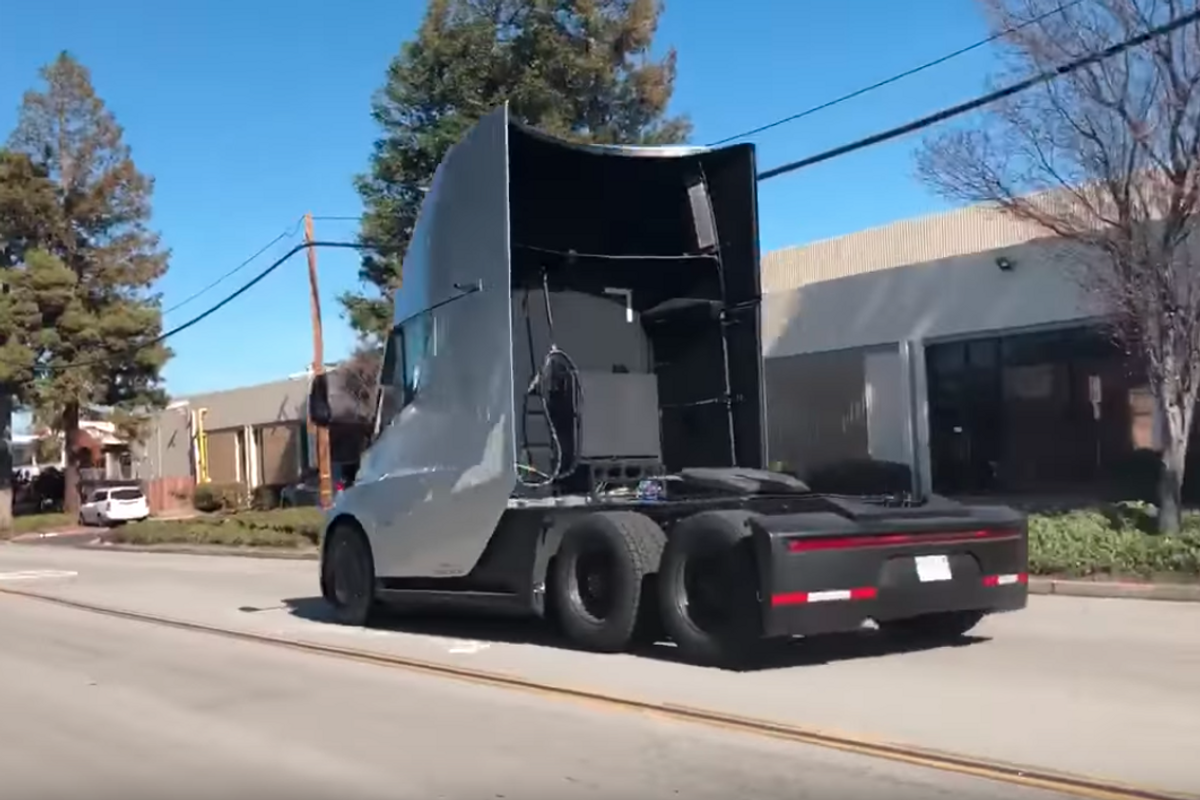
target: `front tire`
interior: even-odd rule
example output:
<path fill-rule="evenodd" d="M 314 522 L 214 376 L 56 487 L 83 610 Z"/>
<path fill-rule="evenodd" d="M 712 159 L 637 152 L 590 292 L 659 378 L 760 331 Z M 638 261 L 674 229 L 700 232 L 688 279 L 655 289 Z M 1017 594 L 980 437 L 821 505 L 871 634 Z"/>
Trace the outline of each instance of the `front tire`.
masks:
<path fill-rule="evenodd" d="M 357 528 L 342 524 L 331 531 L 322 563 L 321 588 L 323 597 L 333 610 L 335 620 L 340 624 L 358 627 L 368 626 L 375 618 L 378 606 L 375 595 L 375 572 L 372 554 L 365 535 Z"/>
<path fill-rule="evenodd" d="M 660 612 L 664 626 L 686 661 L 702 665 L 736 668 L 751 666 L 759 658 L 762 642 L 757 570 L 747 524 L 754 514 L 740 511 L 711 511 L 699 513 L 680 522 L 674 529 L 664 551 L 658 580 Z"/>
<path fill-rule="evenodd" d="M 627 650 L 645 623 L 646 615 L 643 606 L 655 602 L 644 589 L 657 569 L 666 538 L 661 528 L 649 518 L 635 512 L 599 512 L 585 515 L 565 531 L 562 543 L 553 563 L 549 589 L 559 625 L 573 643 L 595 652 L 621 652 Z"/>

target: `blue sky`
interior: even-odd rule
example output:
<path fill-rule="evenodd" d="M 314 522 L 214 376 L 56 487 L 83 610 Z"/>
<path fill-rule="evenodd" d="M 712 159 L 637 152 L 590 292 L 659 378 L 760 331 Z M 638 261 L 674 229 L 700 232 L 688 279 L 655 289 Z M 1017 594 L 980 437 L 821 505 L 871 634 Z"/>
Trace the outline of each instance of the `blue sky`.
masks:
<path fill-rule="evenodd" d="M 357 215 L 361 207 L 350 178 L 364 167 L 376 132 L 368 113 L 371 94 L 381 84 L 388 61 L 413 33 L 425 7 L 424 0 L 352 0 L 337 10 L 329 0 L 209 0 L 199 3 L 134 0 L 26 2 L 0 0 L 0 17 L 8 34 L 0 51 L 0 136 L 13 128 L 22 92 L 36 84 L 37 69 L 67 48 L 92 70 L 95 85 L 126 130 L 138 166 L 156 179 L 154 224 L 173 253 L 169 274 L 161 282 L 165 308 L 178 304 L 290 228 L 305 211 L 327 216 Z M 674 0 L 668 3 L 657 42 L 679 52 L 679 75 L 672 107 L 695 121 L 695 143 L 706 143 L 770 121 L 941 55 L 987 35 L 973 0 L 848 0 Z M 763 250 L 835 236 L 946 207 L 913 179 L 912 151 L 918 140 L 910 137 L 766 182 L 759 191 Z M 312 353 L 304 259 L 296 257 L 253 290 L 171 342 L 177 354 L 165 371 L 169 390 L 178 395 L 270 380 L 303 370 Z M 757 137 L 760 165 L 767 167 L 829 148 L 979 94 L 992 55 L 978 51 L 918 76 Z M 328 358 L 346 355 L 354 342 L 334 297 L 357 284 L 354 252 L 324 250 L 319 255 Z M 293 234 L 235 277 L 166 316 L 169 327 L 201 311 L 300 240 Z M 318 238 L 349 239 L 355 231 L 354 221 L 318 221 Z"/>

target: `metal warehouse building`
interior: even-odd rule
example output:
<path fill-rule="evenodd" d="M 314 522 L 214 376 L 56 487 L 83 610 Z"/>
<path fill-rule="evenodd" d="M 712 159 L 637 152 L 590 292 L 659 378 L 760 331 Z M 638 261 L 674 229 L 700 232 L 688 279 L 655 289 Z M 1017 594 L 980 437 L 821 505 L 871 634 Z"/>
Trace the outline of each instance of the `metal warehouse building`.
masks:
<path fill-rule="evenodd" d="M 1059 491 L 1089 485 L 1115 468 L 1137 448 L 1153 447 L 1153 403 L 1123 356 L 1101 331 L 1070 271 L 1071 257 L 1064 242 L 990 208 L 971 207 L 766 254 L 763 259 L 763 330 L 771 458 L 803 473 L 838 460 L 868 458 L 910 464 L 925 489 L 953 493 Z"/>

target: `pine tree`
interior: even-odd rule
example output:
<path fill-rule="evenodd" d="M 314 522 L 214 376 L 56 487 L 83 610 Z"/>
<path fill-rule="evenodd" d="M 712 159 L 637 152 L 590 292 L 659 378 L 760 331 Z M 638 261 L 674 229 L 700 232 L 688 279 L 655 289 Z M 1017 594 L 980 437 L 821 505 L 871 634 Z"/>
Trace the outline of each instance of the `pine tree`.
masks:
<path fill-rule="evenodd" d="M 483 115 L 508 102 L 515 119 L 572 140 L 606 144 L 671 144 L 685 141 L 692 128 L 686 118 L 665 115 L 674 85 L 676 57 L 673 50 L 657 61 L 649 53 L 662 9 L 660 0 L 432 0 L 415 40 L 405 44 L 388 69 L 386 83 L 373 102 L 373 117 L 384 132 L 371 154 L 370 171 L 355 182 L 366 207 L 359 239 L 368 249 L 359 273 L 370 295 L 347 294 L 340 298 L 354 328 L 364 337 L 376 340 L 390 328 L 391 298 L 400 281 L 401 264 L 423 197 L 422 192 L 448 149 Z"/>
<path fill-rule="evenodd" d="M 65 52 L 40 72 L 45 87 L 25 94 L 10 145 L 53 183 L 56 203 L 37 244 L 43 252 L 25 260 L 27 282 L 22 290 L 47 322 L 35 342 L 36 375 L 26 394 L 38 417 L 57 420 L 66 442 L 65 505 L 70 514 L 78 510 L 79 463 L 75 446 L 81 416 L 98 407 L 137 413 L 165 404 L 166 397 L 160 383 L 160 371 L 171 353 L 163 346 L 141 346 L 162 331 L 161 307 L 151 288 L 167 269 L 169 255 L 148 226 L 153 180 L 137 170 L 119 124 L 94 91 L 88 69 Z"/>
<path fill-rule="evenodd" d="M 55 198 L 52 182 L 23 155 L 0 149 L 0 532 L 10 530 L 12 522 L 12 416 L 14 407 L 26 401 L 26 393 L 32 382 L 37 355 L 36 344 L 43 322 L 35 302 L 31 305 L 27 290 L 31 283 L 29 274 L 25 269 L 26 254 L 45 238 L 49 221 L 55 217 Z"/>

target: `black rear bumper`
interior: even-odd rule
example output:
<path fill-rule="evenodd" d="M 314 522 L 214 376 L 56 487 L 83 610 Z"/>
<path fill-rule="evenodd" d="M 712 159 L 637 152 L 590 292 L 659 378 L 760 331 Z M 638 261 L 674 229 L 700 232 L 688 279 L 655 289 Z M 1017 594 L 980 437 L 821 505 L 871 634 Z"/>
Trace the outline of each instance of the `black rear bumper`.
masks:
<path fill-rule="evenodd" d="M 1027 602 L 1027 524 L 1023 515 L 1004 507 L 968 507 L 936 497 L 926 507 L 900 509 L 875 507 L 837 500 L 833 511 L 757 517 L 751 524 L 760 578 L 763 632 L 768 637 L 820 634 L 856 630 L 868 619 L 880 622 L 952 611 L 1002 612 L 1023 609 Z"/>

